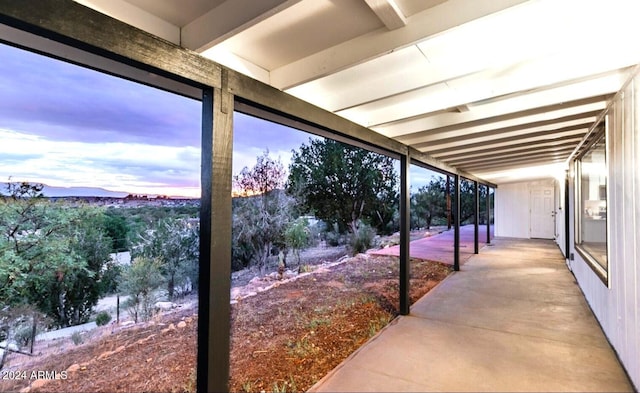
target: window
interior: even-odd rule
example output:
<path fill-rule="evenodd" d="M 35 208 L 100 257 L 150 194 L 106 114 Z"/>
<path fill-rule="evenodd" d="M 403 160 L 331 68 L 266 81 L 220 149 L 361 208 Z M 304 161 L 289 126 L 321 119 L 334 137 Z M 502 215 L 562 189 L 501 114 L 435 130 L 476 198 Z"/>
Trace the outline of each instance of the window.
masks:
<path fill-rule="evenodd" d="M 594 141 L 576 161 L 576 240 L 576 249 L 582 255 L 597 274 L 605 281 L 607 280 L 608 270 L 607 241 L 607 180 L 606 139 L 605 121 L 597 125 Z"/>
<path fill-rule="evenodd" d="M 0 370 L 14 377 L 0 379 L 0 391 L 16 391 L 40 385 L 39 390 L 52 391 L 168 392 L 195 389 L 198 333 L 199 232 L 202 107 L 201 101 L 6 45 L 0 44 L 0 229 L 0 343 Z M 98 360 L 81 369 L 95 356 Z"/>

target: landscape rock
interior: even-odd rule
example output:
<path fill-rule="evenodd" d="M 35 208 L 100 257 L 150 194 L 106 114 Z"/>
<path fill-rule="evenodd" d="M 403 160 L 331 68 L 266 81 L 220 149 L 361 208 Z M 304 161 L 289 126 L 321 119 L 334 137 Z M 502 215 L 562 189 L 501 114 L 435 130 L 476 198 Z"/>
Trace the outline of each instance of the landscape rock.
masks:
<path fill-rule="evenodd" d="M 80 371 L 80 365 L 76 363 L 75 363 L 68 367 L 66 371 L 69 373 L 78 371 L 79 369 Z"/>
<path fill-rule="evenodd" d="M 253 278 L 248 282 L 251 284 L 255 284 L 259 282 L 260 281 L 260 277 L 257 277 L 257 276 Z"/>
<path fill-rule="evenodd" d="M 113 351 L 106 351 L 108 352 L 103 352 L 103 353 L 99 355 L 97 359 L 100 360 L 104 359 L 108 357 L 114 353 Z"/>
<path fill-rule="evenodd" d="M 18 346 L 17 345 L 15 342 L 11 342 L 7 345 L 7 340 L 0 342 L 0 356 L 1 358 L 4 354 L 5 350 L 4 348 L 8 348 L 9 351 L 15 351 L 19 350 Z"/>
<path fill-rule="evenodd" d="M 177 324 L 177 328 L 181 329 L 186 327 L 187 325 L 187 323 L 185 321 L 181 321 Z"/>
<path fill-rule="evenodd" d="M 49 381 L 46 379 L 36 379 L 30 384 L 31 389 L 37 389 L 45 385 Z"/>
<path fill-rule="evenodd" d="M 171 302 L 167 302 L 159 301 L 154 304 L 154 307 L 158 310 L 164 311 L 168 311 L 178 307 L 179 306 L 175 303 Z"/>

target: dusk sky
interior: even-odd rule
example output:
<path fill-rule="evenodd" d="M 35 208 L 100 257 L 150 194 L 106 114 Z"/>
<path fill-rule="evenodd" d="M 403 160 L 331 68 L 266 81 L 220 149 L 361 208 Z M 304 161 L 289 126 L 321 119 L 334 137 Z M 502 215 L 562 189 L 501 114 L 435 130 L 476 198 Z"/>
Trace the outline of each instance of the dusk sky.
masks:
<path fill-rule="evenodd" d="M 201 102 L 5 45 L 0 45 L 0 182 L 13 181 L 41 182 L 51 186 L 74 187 L 100 187 L 113 191 L 198 197 L 200 193 L 200 152 Z M 254 166 L 257 157 L 268 149 L 272 157 L 279 158 L 288 167 L 292 150 L 309 141 L 309 134 L 237 113 L 234 119 L 234 173 L 238 173 L 244 166 Z M 414 189 L 432 174 L 411 170 Z"/>

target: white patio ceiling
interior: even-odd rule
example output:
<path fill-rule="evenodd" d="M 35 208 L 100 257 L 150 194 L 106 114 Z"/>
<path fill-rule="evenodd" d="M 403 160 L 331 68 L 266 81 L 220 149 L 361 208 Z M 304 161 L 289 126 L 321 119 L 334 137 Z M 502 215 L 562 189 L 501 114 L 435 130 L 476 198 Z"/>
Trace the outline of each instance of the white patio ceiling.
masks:
<path fill-rule="evenodd" d="M 640 62 L 639 0 L 225 0 L 77 0 L 83 4 L 180 45 L 316 105 L 411 146 L 443 162 L 496 183 L 510 181 L 508 170 L 525 167 L 534 178 L 553 174 L 539 165 L 562 164 L 626 79 L 633 66 Z"/>

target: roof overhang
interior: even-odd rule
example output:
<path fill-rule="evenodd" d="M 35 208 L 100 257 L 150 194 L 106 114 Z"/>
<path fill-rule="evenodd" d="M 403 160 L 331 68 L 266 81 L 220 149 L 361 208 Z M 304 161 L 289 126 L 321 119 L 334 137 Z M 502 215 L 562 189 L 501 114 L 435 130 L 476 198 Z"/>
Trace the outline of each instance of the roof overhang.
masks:
<path fill-rule="evenodd" d="M 417 152 L 427 161 L 493 182 L 505 181 L 501 174 L 521 167 L 522 179 L 529 177 L 524 169 L 561 166 L 629 76 L 631 68 L 640 62 L 640 52 L 628 49 L 627 44 L 640 35 L 640 26 L 635 19 L 640 7 L 636 1 L 599 2 L 576 0 L 427 0 L 418 2 L 411 0 L 265 0 L 257 2 L 250 0 L 81 0 L 77 2 L 194 52 L 189 64 L 202 70 L 200 81 L 219 80 L 221 70 L 230 69 L 229 81 L 241 73 L 272 87 L 275 99 L 265 101 L 288 100 L 281 92 L 325 110 L 390 139 Z M 208 67 L 197 57 L 211 59 L 225 67 L 207 73 Z M 239 89 L 259 86 L 242 80 Z"/>

